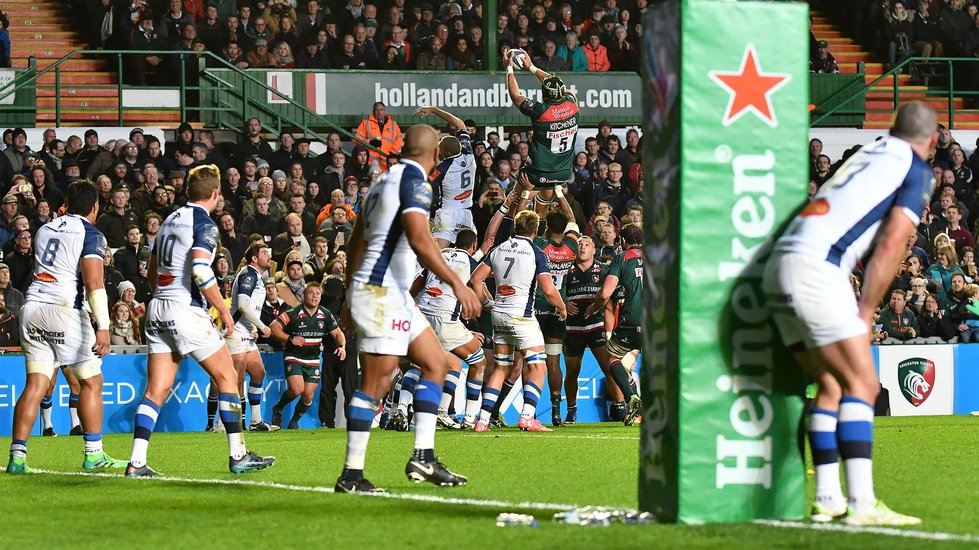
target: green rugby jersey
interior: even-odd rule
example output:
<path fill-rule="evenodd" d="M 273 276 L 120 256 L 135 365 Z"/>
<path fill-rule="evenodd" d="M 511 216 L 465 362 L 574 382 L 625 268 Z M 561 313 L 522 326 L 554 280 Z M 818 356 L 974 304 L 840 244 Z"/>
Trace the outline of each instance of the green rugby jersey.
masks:
<path fill-rule="evenodd" d="M 319 361 L 323 340 L 328 337 L 331 332 L 339 327 L 333 315 L 324 306 L 318 306 L 313 315 L 309 314 L 304 305 L 301 304 L 284 312 L 276 319 L 282 326 L 285 333 L 289 336 L 299 336 L 304 338 L 305 342 L 303 346 L 296 346 L 290 342 L 286 342 L 284 354 L 286 359 L 295 358 L 300 362 Z"/>
<path fill-rule="evenodd" d="M 579 111 L 576 97 L 568 92 L 562 99 L 556 102 L 540 102 L 528 99 L 519 106 L 519 110 L 531 119 L 533 131 L 533 137 L 529 147 L 529 156 L 531 163 L 527 170 L 529 175 L 546 180 L 566 180 L 570 178 L 575 150 Z M 531 181 L 536 185 L 540 181 Z"/>
<path fill-rule="evenodd" d="M 642 301 L 643 269 L 643 255 L 641 246 L 634 246 L 616 255 L 609 268 L 608 275 L 613 275 L 619 278 L 618 284 L 624 291 L 624 300 L 620 306 L 618 314 L 618 326 L 633 328 L 641 326 L 641 321 L 643 312 Z"/>
<path fill-rule="evenodd" d="M 540 237 L 535 237 L 534 242 L 545 254 L 550 274 L 556 288 L 560 291 L 562 298 L 566 298 L 563 288 L 563 282 L 566 275 L 572 268 L 578 252 L 578 231 L 568 231 L 560 242 L 556 242 Z M 555 309 L 547 300 L 539 286 L 536 294 L 535 307 L 537 314 L 553 314 Z"/>

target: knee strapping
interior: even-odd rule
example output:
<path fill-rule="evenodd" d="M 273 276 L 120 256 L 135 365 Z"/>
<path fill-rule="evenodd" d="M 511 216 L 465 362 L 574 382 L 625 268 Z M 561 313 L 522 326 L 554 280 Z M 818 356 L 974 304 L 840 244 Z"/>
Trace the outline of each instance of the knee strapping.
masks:
<path fill-rule="evenodd" d="M 477 364 L 485 359 L 485 355 L 482 349 L 480 348 L 473 353 L 465 359 L 466 365 L 472 366 Z"/>
<path fill-rule="evenodd" d="M 528 364 L 541 363 L 545 363 L 546 359 L 546 353 L 543 351 L 530 351 L 525 354 L 525 362 Z"/>
<path fill-rule="evenodd" d="M 549 356 L 557 356 L 562 354 L 563 350 L 563 345 L 555 343 L 546 343 L 545 346 L 545 354 Z"/>

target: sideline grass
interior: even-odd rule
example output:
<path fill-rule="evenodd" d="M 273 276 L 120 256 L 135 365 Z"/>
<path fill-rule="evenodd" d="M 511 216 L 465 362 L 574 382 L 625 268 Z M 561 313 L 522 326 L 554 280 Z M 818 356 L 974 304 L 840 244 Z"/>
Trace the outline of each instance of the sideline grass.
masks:
<path fill-rule="evenodd" d="M 571 527 L 550 523 L 551 511 L 527 510 L 542 521 L 537 529 L 495 527 L 494 518 L 501 511 L 522 511 L 518 506 L 431 502 L 361 497 L 256 486 L 211 484 L 45 474 L 17 477 L 0 474 L 0 510 L 6 525 L 0 537 L 6 547 L 27 544 L 70 548 L 165 547 L 232 548 L 245 544 L 277 547 L 363 545 L 409 548 L 485 547 L 491 544 L 517 544 L 548 548 L 705 548 L 709 547 L 838 548 L 909 548 L 923 545 L 976 546 L 976 542 L 933 542 L 868 533 L 843 533 L 756 525 Z M 448 467 L 470 476 L 469 486 L 449 489 L 413 484 L 402 473 L 411 445 L 411 434 L 373 431 L 367 465 L 368 478 L 394 493 L 491 501 L 636 507 L 638 430 L 608 424 L 575 426 L 547 434 L 526 434 L 510 428 L 483 435 L 440 431 L 436 450 Z M 979 439 L 976 420 L 970 417 L 887 418 L 878 422 L 875 449 L 878 491 L 894 509 L 924 517 L 920 530 L 979 536 L 975 471 L 972 458 Z M 227 472 L 226 440 L 221 434 L 154 434 L 149 463 L 163 473 L 188 479 L 239 480 L 332 488 L 342 465 L 345 439 L 343 430 L 305 430 L 247 435 L 250 449 L 278 456 L 277 465 L 266 471 L 237 477 Z M 30 442 L 29 464 L 34 468 L 63 472 L 80 472 L 81 438 L 34 438 Z M 131 439 L 130 435 L 106 436 L 106 450 L 115 457 L 127 456 Z"/>

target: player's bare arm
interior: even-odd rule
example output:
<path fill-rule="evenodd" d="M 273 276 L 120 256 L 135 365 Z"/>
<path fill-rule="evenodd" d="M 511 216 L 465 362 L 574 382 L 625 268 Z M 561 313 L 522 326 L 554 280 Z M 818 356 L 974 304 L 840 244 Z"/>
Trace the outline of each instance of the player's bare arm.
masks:
<path fill-rule="evenodd" d="M 564 302 L 557 288 L 554 284 L 551 275 L 547 273 L 542 273 L 537 276 L 538 284 L 548 303 L 555 307 L 556 311 L 560 320 L 564 321 L 567 317 L 567 310 Z"/>
<path fill-rule="evenodd" d="M 595 297 L 593 303 L 589 305 L 584 314 L 586 318 L 590 317 L 603 308 L 609 300 L 618 285 L 619 280 L 618 276 L 612 275 L 607 275 L 603 287 Z"/>
<path fill-rule="evenodd" d="M 866 268 L 859 306 L 860 316 L 869 327 L 872 323 L 873 316 L 877 307 L 893 280 L 894 274 L 897 270 L 901 261 L 905 258 L 908 239 L 916 232 L 916 226 L 904 213 L 902 207 L 897 206 L 892 208 L 885 222 L 881 224 L 878 243 L 870 261 Z"/>
<path fill-rule="evenodd" d="M 218 311 L 220 319 L 224 327 L 224 335 L 228 337 L 232 336 L 235 323 L 220 293 L 219 286 L 213 282 L 203 287 L 199 287 L 200 292 L 210 305 Z M 210 254 L 202 250 L 194 249 L 192 253 L 193 260 L 200 260 L 210 261 Z"/>
<path fill-rule="evenodd" d="M 340 328 L 335 328 L 330 334 L 333 338 L 337 345 L 335 352 L 334 352 L 341 361 L 346 360 L 346 340 L 345 336 Z"/>
<path fill-rule="evenodd" d="M 458 117 L 438 107 L 432 106 L 424 106 L 419 108 L 414 112 L 415 116 L 423 116 L 434 115 L 440 118 L 446 122 L 452 130 L 465 130 L 466 128 L 465 123 Z"/>

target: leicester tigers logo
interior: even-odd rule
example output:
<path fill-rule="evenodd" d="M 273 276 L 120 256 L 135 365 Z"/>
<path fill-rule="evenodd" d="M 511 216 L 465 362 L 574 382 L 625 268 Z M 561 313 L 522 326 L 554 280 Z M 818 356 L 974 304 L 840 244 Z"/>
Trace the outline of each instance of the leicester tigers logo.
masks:
<path fill-rule="evenodd" d="M 901 391 L 907 401 L 917 408 L 926 401 L 930 395 L 935 385 L 935 362 L 922 358 L 910 358 L 898 363 L 898 379 Z"/>

